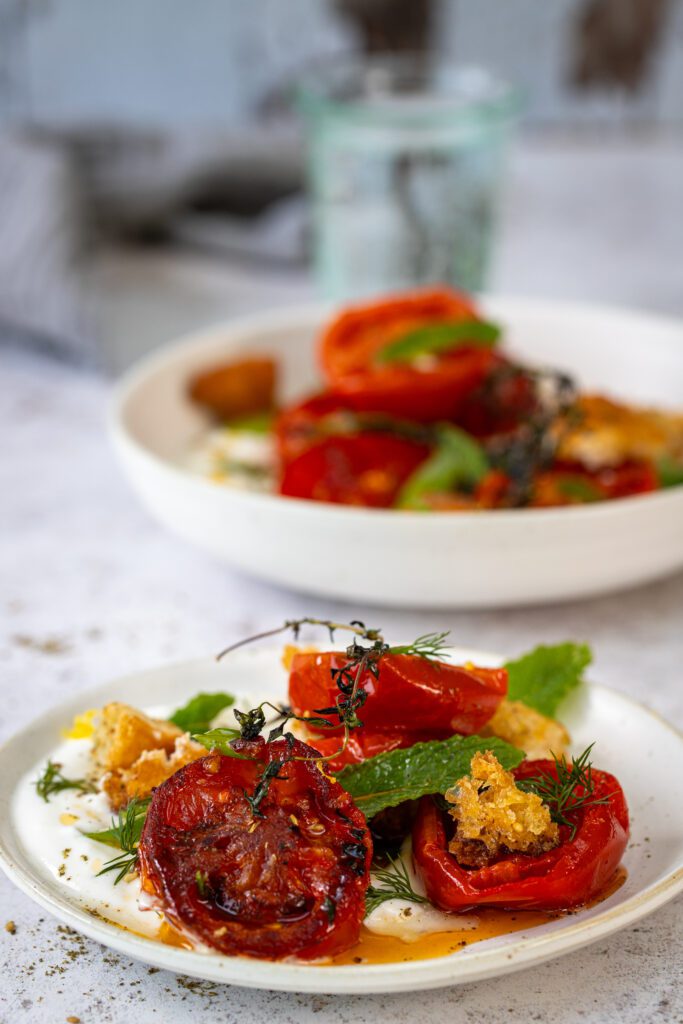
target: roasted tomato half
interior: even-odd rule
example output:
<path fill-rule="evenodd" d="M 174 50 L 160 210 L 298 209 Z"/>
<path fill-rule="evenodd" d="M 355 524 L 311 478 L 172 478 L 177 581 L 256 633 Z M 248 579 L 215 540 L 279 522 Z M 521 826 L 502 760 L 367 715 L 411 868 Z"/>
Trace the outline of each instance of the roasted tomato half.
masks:
<path fill-rule="evenodd" d="M 140 843 L 140 870 L 143 889 L 158 898 L 165 914 L 174 925 L 221 952 L 275 959 L 293 955 L 306 959 L 331 955 L 351 947 L 359 938 L 373 846 L 363 815 L 343 788 L 322 772 L 313 759 L 317 753 L 301 741 L 236 741 L 235 750 L 245 760 L 213 753 L 179 770 L 154 792 Z M 255 812 L 247 798 L 255 789 L 265 770 L 276 773 Z"/>
<path fill-rule="evenodd" d="M 394 502 L 403 484 L 429 453 L 429 447 L 414 441 L 387 434 L 375 432 L 333 436 L 315 444 L 284 467 L 279 489 L 281 494 L 292 497 L 343 504 L 376 507 L 390 507 Z"/>
<path fill-rule="evenodd" d="M 323 371 L 330 385 L 348 408 L 358 412 L 374 412 L 424 423 L 455 419 L 468 395 L 481 386 L 500 359 L 490 348 L 477 346 L 475 338 L 460 338 L 452 347 L 413 362 L 381 362 L 380 353 L 390 345 L 414 331 L 433 325 L 459 324 L 479 320 L 476 310 L 466 297 L 448 288 L 414 293 L 347 310 L 331 323 L 322 337 L 320 352 Z"/>
<path fill-rule="evenodd" d="M 498 362 L 498 358 L 491 350 L 484 348 L 462 347 L 450 354 L 446 354 L 434 359 L 434 364 L 428 368 L 417 368 L 407 364 L 392 364 L 384 368 L 351 374 L 335 384 L 335 392 L 348 408 L 357 413 L 373 412 L 421 423 L 431 423 L 439 421 L 458 421 L 467 397 L 484 382 Z"/>
<path fill-rule="evenodd" d="M 346 747 L 341 754 L 330 759 L 327 764 L 331 771 L 338 771 L 350 764 L 356 764 L 382 753 L 413 746 L 415 743 L 447 738 L 453 734 L 451 730 L 437 731 L 433 730 L 411 731 L 386 729 L 382 730 L 371 729 L 361 726 L 350 732 Z M 341 748 L 342 737 L 336 729 L 332 734 L 311 734 L 310 744 L 324 756 L 329 757 Z"/>
<path fill-rule="evenodd" d="M 475 733 L 491 718 L 507 691 L 507 670 L 501 669 L 463 667 L 406 654 L 387 654 L 380 660 L 378 679 L 366 672 L 360 683 L 368 695 L 358 714 L 367 729 L 375 731 L 437 732 L 442 735 Z M 294 711 L 299 715 L 332 706 L 340 693 L 330 671 L 343 667 L 346 661 L 345 655 L 340 653 L 302 653 L 293 658 L 289 681 L 289 698 Z"/>
<path fill-rule="evenodd" d="M 320 357 L 323 370 L 328 380 L 334 384 L 350 375 L 365 371 L 371 366 L 378 352 L 401 336 L 414 329 L 434 322 L 472 319 L 478 317 L 475 308 L 466 296 L 446 288 L 441 288 L 388 298 L 372 304 L 365 304 L 347 310 L 332 321 L 323 334 L 320 345 Z"/>
<path fill-rule="evenodd" d="M 594 796 L 605 803 L 587 805 L 577 812 L 577 827 L 573 838 L 567 825 L 560 828 L 560 844 L 545 854 L 534 856 L 519 853 L 507 855 L 487 866 L 475 869 L 462 867 L 448 849 L 449 818 L 431 798 L 422 798 L 413 830 L 413 856 L 431 901 L 443 910 L 460 912 L 479 907 L 495 907 L 513 909 L 560 910 L 582 905 L 598 895 L 616 871 L 624 852 L 629 837 L 629 815 L 624 795 L 617 778 L 605 772 L 593 770 Z M 525 761 L 513 772 L 517 779 L 555 770 L 554 761 Z"/>

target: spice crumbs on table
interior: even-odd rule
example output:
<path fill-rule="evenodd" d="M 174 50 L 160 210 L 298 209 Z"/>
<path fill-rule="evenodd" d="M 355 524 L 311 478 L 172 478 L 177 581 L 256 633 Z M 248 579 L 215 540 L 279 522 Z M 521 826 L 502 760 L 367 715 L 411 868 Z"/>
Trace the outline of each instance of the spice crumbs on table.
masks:
<path fill-rule="evenodd" d="M 12 920 L 8 920 L 4 926 L 6 931 L 10 934 L 15 935 L 17 930 L 15 922 Z"/>

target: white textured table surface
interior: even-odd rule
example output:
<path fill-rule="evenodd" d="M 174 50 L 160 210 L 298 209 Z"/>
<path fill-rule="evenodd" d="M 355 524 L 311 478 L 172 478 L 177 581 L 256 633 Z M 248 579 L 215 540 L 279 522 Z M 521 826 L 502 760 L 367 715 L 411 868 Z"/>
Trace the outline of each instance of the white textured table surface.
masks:
<path fill-rule="evenodd" d="M 456 643 L 513 654 L 539 642 L 572 637 L 589 641 L 596 653 L 595 678 L 645 701 L 681 726 L 683 722 L 683 575 L 625 594 L 589 602 L 519 611 L 425 615 L 372 610 L 304 599 L 237 576 L 160 531 L 140 509 L 121 478 L 108 449 L 101 424 L 106 387 L 92 378 L 17 351 L 0 353 L 0 479 L 1 739 L 68 693 L 136 669 L 212 652 L 246 632 L 304 613 L 362 618 L 385 627 L 394 637 L 410 637 L 433 628 L 451 628 Z M 200 1018 L 209 1022 L 330 1022 L 336 1024 L 446 1020 L 455 1024 L 529 1024 L 680 1022 L 683 1018 L 681 901 L 607 941 L 549 964 L 497 980 L 429 993 L 363 998 L 298 996 L 217 987 L 145 968 L 62 929 L 0 876 L 0 886 L 0 1021 L 54 1024 L 76 1016 L 85 1024 L 174 1024 Z M 589 297 L 681 312 L 680 268 L 683 263 L 683 234 L 680 229 L 682 147 L 666 144 L 645 160 L 640 150 L 576 153 L 530 148 L 521 157 L 500 252 L 497 285 L 503 290 Z M 121 264 L 112 276 L 134 293 L 128 307 L 119 309 L 119 336 L 144 327 L 158 337 L 180 319 L 184 328 L 239 308 L 245 274 L 229 282 L 219 270 L 203 273 L 198 260 L 186 275 L 161 263 Z M 588 183 L 593 199 L 590 215 L 570 216 Z M 306 288 L 294 282 L 277 293 L 295 300 Z M 10 919 L 17 923 L 14 936 L 1 927 Z M 257 301 L 259 289 L 252 289 L 247 305 Z M 276 288 L 262 298 L 275 302 Z"/>
<path fill-rule="evenodd" d="M 303 599 L 236 576 L 160 531 L 139 508 L 123 482 L 107 448 L 101 421 L 105 390 L 97 381 L 32 357 L 15 354 L 5 358 L 2 385 L 2 538 L 1 605 L 3 613 L 1 733 L 5 736 L 68 693 L 138 668 L 215 651 L 237 636 L 306 612 L 363 619 L 387 627 L 394 636 L 410 637 L 431 628 L 450 628 L 457 642 L 485 649 L 517 653 L 537 642 L 572 637 L 590 640 L 596 653 L 595 677 L 646 701 L 679 724 L 683 723 L 683 690 L 680 685 L 683 656 L 683 575 L 620 596 L 561 607 L 498 613 L 420 615 L 349 607 Z M 1 877 L 1 922 L 15 920 L 16 935 L 0 929 L 0 1021 L 53 1024 L 75 1015 L 85 1024 L 146 1024 L 154 1019 L 174 1024 L 198 1015 L 209 1021 L 341 1022 L 436 1020 L 517 1024 L 530 1022 L 681 1020 L 682 904 L 668 906 L 623 934 L 566 958 L 506 978 L 433 993 L 365 998 L 295 996 L 217 987 L 145 968 L 64 930 Z"/>

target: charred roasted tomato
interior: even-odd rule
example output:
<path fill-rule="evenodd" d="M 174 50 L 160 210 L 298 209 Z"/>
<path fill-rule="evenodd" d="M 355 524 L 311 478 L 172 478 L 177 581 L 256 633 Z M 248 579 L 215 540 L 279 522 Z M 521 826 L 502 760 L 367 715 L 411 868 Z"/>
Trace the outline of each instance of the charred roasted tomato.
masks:
<path fill-rule="evenodd" d="M 416 732 L 436 732 L 442 735 L 475 733 L 491 718 L 507 691 L 507 670 L 475 667 L 463 667 L 406 654 L 385 654 L 379 663 L 377 679 L 367 671 L 359 683 L 368 695 L 358 714 L 368 730 Z M 345 666 L 346 656 L 339 653 L 302 653 L 293 658 L 289 681 L 289 698 L 294 711 L 300 715 L 334 705 L 339 692 L 331 671 Z"/>
<path fill-rule="evenodd" d="M 242 954 L 273 959 L 294 955 L 306 959 L 328 956 L 351 947 L 359 938 L 373 846 L 364 818 L 348 794 L 316 765 L 314 750 L 299 741 L 279 740 L 269 743 L 260 738 L 235 743 L 236 758 L 213 753 L 179 770 L 155 791 L 140 841 L 139 862 L 143 889 L 158 898 L 165 914 L 173 924 L 224 954 Z M 250 802 L 262 778 L 269 779 L 267 791 L 255 808 Z"/>
<path fill-rule="evenodd" d="M 484 382 L 496 363 L 496 356 L 488 349 L 463 347 L 451 354 L 446 354 L 434 360 L 433 366 L 421 367 L 404 364 L 350 375 L 335 385 L 336 393 L 349 409 L 357 413 L 374 412 L 397 418 L 406 418 L 418 423 L 433 423 L 439 421 L 459 421 L 464 402 L 470 394 Z"/>
<path fill-rule="evenodd" d="M 477 340 L 484 326 L 471 303 L 462 294 L 445 289 L 422 291 L 347 310 L 329 325 L 321 341 L 321 363 L 328 382 L 347 407 L 358 413 L 370 411 L 422 423 L 456 419 L 466 398 L 484 383 L 499 361 L 489 344 Z M 438 333 L 438 346 L 428 342 L 425 349 L 425 332 Z"/>
<path fill-rule="evenodd" d="M 414 329 L 432 323 L 475 319 L 477 315 L 474 307 L 466 296 L 446 288 L 441 288 L 393 297 L 346 310 L 330 323 L 322 336 L 320 346 L 320 359 L 325 376 L 333 384 L 354 374 L 365 371 L 372 366 L 378 353 L 389 344 Z"/>
<path fill-rule="evenodd" d="M 380 433 L 360 433 L 330 437 L 311 447 L 284 468 L 279 490 L 282 495 L 320 501 L 370 507 L 391 507 L 404 483 L 429 453 L 428 446 L 411 440 Z"/>
<path fill-rule="evenodd" d="M 448 815 L 430 798 L 422 798 L 413 830 L 413 855 L 416 866 L 422 877 L 430 900 L 442 910 L 460 912 L 479 907 L 495 907 L 506 909 L 562 910 L 585 904 L 599 894 L 616 870 L 625 850 L 629 834 L 629 815 L 624 795 L 617 778 L 605 772 L 593 770 L 594 796 L 602 803 L 592 803 L 577 811 L 576 831 L 573 835 L 567 826 L 561 826 L 559 846 L 537 856 L 514 852 L 480 868 L 462 867 L 448 848 Z M 555 773 L 557 769 L 553 761 L 524 761 L 513 773 L 518 780 L 541 772 Z"/>

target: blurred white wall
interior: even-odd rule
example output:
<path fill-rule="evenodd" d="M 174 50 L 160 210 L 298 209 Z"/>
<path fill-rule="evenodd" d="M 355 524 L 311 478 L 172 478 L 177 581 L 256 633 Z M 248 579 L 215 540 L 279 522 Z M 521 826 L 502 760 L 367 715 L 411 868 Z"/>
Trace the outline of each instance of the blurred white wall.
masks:
<path fill-rule="evenodd" d="M 353 46 L 352 30 L 327 0 L 177 0 L 0 0 L 0 88 L 5 112 L 53 123 L 113 122 L 158 127 L 190 122 L 235 125 L 248 118 L 261 103 L 305 62 Z M 673 122 L 683 126 L 683 0 L 671 0 L 671 14 L 663 46 L 650 83 L 639 96 L 574 93 L 567 88 L 568 54 L 571 24 L 583 0 L 440 0 L 435 44 L 461 61 L 485 63 L 527 89 L 530 122 L 545 125 L 626 125 Z"/>

